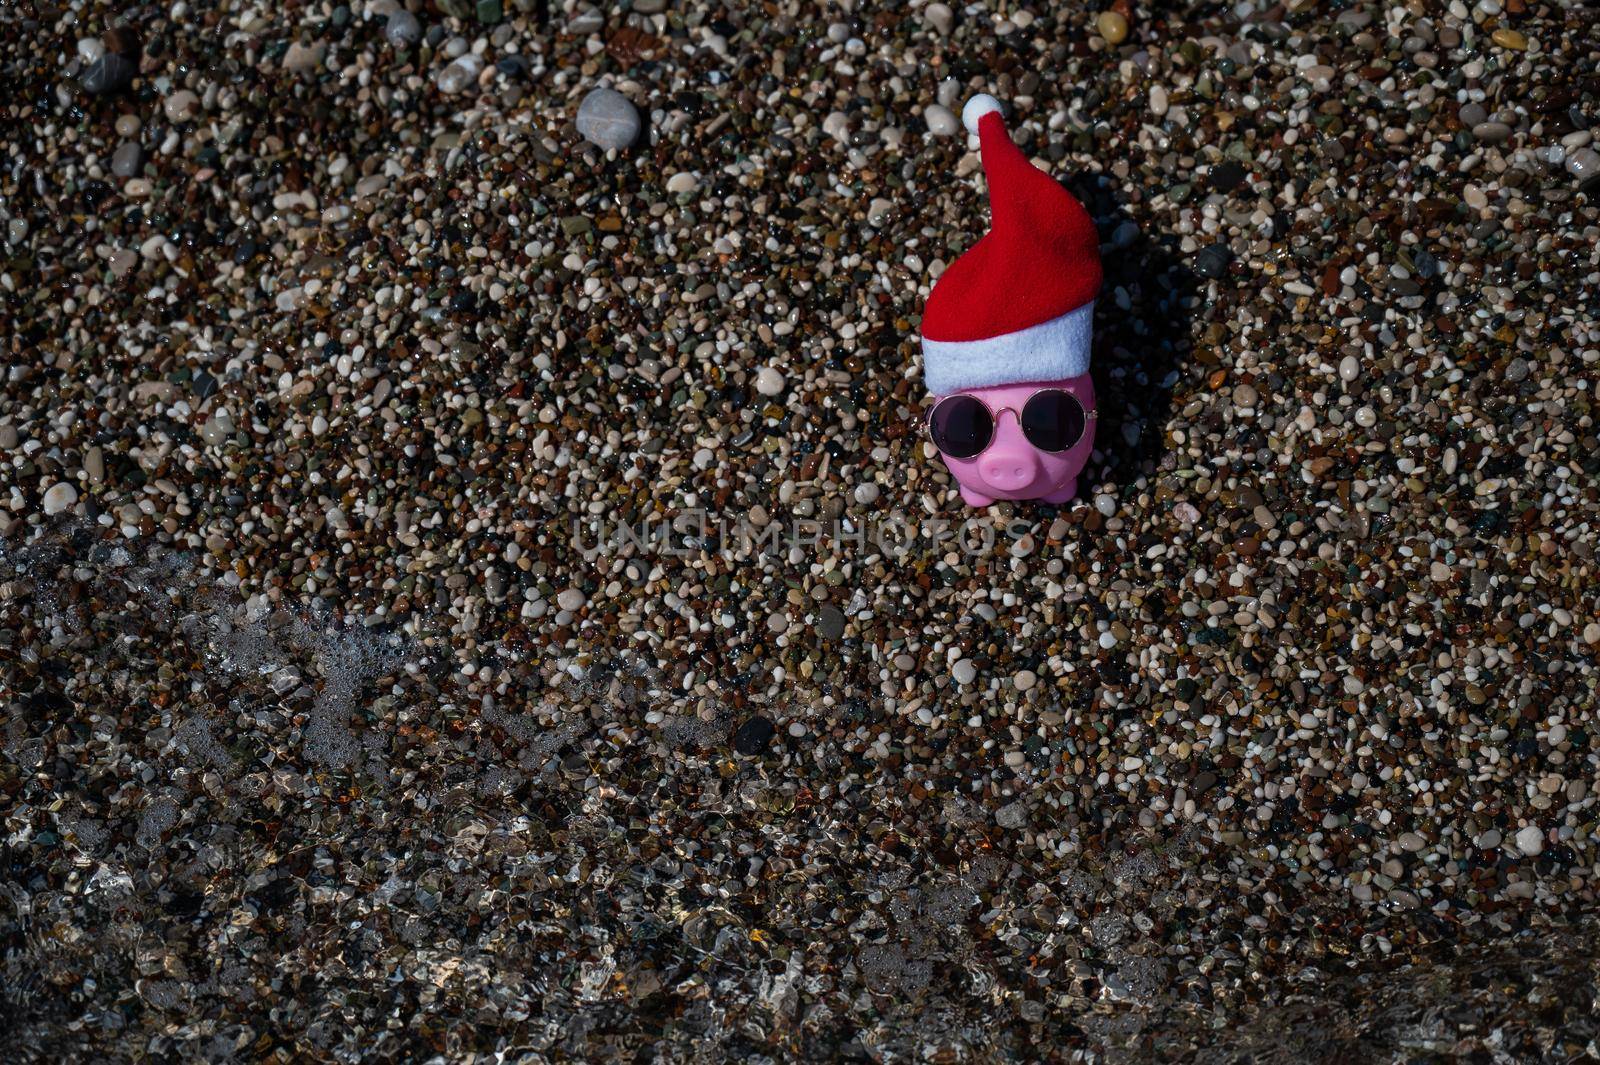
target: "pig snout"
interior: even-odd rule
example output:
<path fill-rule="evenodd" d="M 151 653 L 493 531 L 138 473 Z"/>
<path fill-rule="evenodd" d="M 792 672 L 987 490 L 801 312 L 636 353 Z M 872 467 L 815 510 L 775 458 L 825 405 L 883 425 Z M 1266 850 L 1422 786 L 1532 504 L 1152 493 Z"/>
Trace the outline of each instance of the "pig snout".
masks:
<path fill-rule="evenodd" d="M 1030 486 L 1041 474 L 1041 465 L 1034 451 L 1026 445 L 1000 443 L 993 447 L 983 456 L 978 465 L 979 473 L 993 488 L 1007 492 L 1020 491 Z"/>

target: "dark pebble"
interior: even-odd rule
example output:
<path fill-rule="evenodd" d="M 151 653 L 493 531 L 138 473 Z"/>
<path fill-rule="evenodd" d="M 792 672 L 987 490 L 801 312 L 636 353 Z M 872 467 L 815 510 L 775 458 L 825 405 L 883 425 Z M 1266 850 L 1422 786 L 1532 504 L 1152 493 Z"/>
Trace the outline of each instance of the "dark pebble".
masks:
<path fill-rule="evenodd" d="M 1215 166 L 1210 173 L 1210 184 L 1214 191 L 1225 194 L 1234 190 L 1243 182 L 1247 174 L 1246 170 L 1240 163 L 1229 161 Z"/>
<path fill-rule="evenodd" d="M 1194 261 L 1194 271 L 1200 276 L 1207 279 L 1218 279 L 1224 276 L 1232 259 L 1232 252 L 1225 243 L 1216 243 L 1200 250 Z"/>
<path fill-rule="evenodd" d="M 759 754 L 769 746 L 775 734 L 775 728 L 770 720 L 758 716 L 746 722 L 737 729 L 733 737 L 733 747 L 737 753 L 747 756 L 754 756 Z"/>
<path fill-rule="evenodd" d="M 117 53 L 107 52 L 87 68 L 81 78 L 81 84 L 86 91 L 95 95 L 102 95 L 120 91 L 129 85 L 137 71 L 137 64 L 127 57 Z"/>

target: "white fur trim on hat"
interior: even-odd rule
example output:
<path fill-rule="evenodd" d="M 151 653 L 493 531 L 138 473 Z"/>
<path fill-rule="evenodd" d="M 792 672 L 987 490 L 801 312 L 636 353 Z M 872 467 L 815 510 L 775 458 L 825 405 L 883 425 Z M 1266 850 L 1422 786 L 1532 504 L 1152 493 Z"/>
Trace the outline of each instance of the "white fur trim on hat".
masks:
<path fill-rule="evenodd" d="M 978 94 L 967 101 L 963 107 L 962 116 L 963 125 L 972 135 L 977 135 L 979 131 L 979 121 L 987 113 L 1001 113 L 1001 107 L 998 101 L 992 96 L 985 94 Z"/>
<path fill-rule="evenodd" d="M 1021 330 L 989 338 L 969 341 L 946 341 L 922 340 L 925 384 L 929 392 L 940 397 L 963 390 L 1028 382 L 1061 380 L 1081 375 L 1089 371 L 1092 342 L 1094 305 L 1093 301 L 1054 319 Z"/>

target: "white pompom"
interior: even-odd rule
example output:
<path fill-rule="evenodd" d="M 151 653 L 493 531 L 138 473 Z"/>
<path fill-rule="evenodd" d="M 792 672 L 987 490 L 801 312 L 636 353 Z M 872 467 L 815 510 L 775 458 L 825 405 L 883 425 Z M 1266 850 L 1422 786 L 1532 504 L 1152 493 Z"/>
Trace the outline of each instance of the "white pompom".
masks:
<path fill-rule="evenodd" d="M 979 133 L 979 121 L 985 114 L 1001 112 L 1001 106 L 995 98 L 986 94 L 980 94 L 969 99 L 963 107 L 962 120 L 965 127 L 969 132 L 975 135 Z"/>

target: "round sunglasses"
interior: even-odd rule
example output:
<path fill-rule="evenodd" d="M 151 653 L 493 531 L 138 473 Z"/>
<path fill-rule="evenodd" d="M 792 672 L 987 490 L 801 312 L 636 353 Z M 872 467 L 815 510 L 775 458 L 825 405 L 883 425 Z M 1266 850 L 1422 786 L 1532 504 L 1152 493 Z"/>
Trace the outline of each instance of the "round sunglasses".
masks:
<path fill-rule="evenodd" d="M 947 456 L 960 459 L 972 458 L 985 450 L 993 442 L 995 426 L 1001 414 L 1010 409 L 1026 438 L 1036 449 L 1056 454 L 1068 450 L 1082 439 L 1089 421 L 1097 417 L 1097 411 L 1087 411 L 1076 396 L 1062 389 L 1046 388 L 1034 392 L 1019 411 L 1009 407 L 993 409 L 976 397 L 964 394 L 951 395 L 940 400 L 929 412 L 927 423 L 931 439 L 937 448 Z"/>

